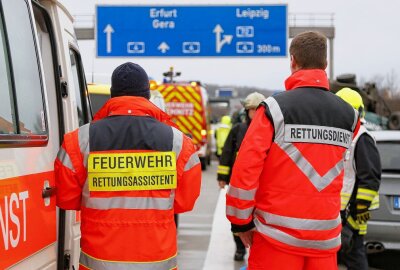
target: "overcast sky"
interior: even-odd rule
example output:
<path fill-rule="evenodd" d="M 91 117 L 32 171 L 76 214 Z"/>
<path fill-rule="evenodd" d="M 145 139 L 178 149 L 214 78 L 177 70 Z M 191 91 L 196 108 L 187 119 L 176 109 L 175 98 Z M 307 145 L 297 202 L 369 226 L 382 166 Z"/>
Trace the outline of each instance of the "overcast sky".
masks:
<path fill-rule="evenodd" d="M 400 21 L 397 16 L 400 9 L 400 1 L 396 0 L 379 1 L 375 0 L 338 0 L 332 1 L 310 0 L 264 1 L 251 0 L 251 2 L 234 0 L 192 1 L 183 0 L 131 1 L 60 0 L 73 15 L 82 14 L 94 14 L 96 4 L 163 5 L 174 5 L 178 4 L 187 5 L 195 4 L 200 5 L 220 5 L 227 4 L 231 5 L 258 4 L 287 4 L 289 14 L 313 13 L 333 13 L 336 36 L 334 40 L 334 76 L 344 73 L 355 73 L 358 79 L 367 80 L 371 79 L 378 75 L 384 77 L 391 73 L 397 77 L 397 85 L 400 85 Z M 172 66 L 178 71 L 182 72 L 181 79 L 194 79 L 213 84 L 251 86 L 272 89 L 283 89 L 285 79 L 290 75 L 289 58 L 273 58 L 263 57 L 241 58 L 180 58 L 176 57 L 166 58 L 137 58 L 95 58 L 95 41 L 79 41 L 80 47 L 88 82 L 92 80 L 93 71 L 95 82 L 109 83 L 109 77 L 115 67 L 124 62 L 129 61 L 135 62 L 143 66 L 150 76 L 158 80 L 162 80 L 162 73 Z"/>

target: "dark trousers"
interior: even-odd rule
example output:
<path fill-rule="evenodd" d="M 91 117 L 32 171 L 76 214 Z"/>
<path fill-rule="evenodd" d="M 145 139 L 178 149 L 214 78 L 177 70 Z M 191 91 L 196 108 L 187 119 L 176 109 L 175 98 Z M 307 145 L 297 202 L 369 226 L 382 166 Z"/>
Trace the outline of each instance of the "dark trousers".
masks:
<path fill-rule="evenodd" d="M 239 236 L 237 236 L 233 235 L 236 246 L 236 250 L 238 251 L 242 251 L 245 252 L 245 247 L 241 240 Z"/>
<path fill-rule="evenodd" d="M 354 231 L 352 239 L 353 240 L 353 244 L 349 252 L 345 253 L 341 250 L 339 251 L 338 255 L 338 259 L 339 263 L 344 264 L 347 268 L 348 266 L 348 270 L 368 270 L 368 262 L 366 253 L 366 249 L 364 245 L 364 236 L 358 234 L 358 231 Z"/>

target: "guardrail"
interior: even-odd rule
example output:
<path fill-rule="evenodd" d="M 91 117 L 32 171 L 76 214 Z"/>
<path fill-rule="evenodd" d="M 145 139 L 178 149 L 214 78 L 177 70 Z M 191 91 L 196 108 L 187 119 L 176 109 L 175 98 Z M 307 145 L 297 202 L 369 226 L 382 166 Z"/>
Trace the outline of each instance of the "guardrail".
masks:
<path fill-rule="evenodd" d="M 74 20 L 74 24 L 75 28 L 94 28 L 95 24 L 95 15 L 93 14 L 75 14 L 74 16 L 73 14 Z"/>
<path fill-rule="evenodd" d="M 289 26 L 292 27 L 334 27 L 334 20 L 335 14 L 333 13 L 289 13 L 288 20 Z"/>

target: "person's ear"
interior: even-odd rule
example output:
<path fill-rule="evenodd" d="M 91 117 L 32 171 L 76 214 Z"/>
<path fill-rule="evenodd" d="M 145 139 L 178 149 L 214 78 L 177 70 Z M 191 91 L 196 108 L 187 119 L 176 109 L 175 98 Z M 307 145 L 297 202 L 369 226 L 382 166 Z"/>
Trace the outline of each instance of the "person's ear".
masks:
<path fill-rule="evenodd" d="M 296 60 L 294 56 L 292 55 L 290 55 L 290 64 L 291 72 L 293 73 L 297 71 L 298 69 L 297 61 Z"/>

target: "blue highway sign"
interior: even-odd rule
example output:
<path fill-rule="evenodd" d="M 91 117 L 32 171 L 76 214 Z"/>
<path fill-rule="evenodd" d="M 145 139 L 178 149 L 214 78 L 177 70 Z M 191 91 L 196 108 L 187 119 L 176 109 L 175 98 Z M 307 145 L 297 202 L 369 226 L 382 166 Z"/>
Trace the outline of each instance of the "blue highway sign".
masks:
<path fill-rule="evenodd" d="M 287 22 L 287 5 L 244 5 L 242 6 L 97 6 L 96 34 L 97 44 L 97 55 L 103 57 L 156 56 L 173 57 L 200 57 L 204 56 L 219 57 L 245 57 L 286 56 L 287 52 L 288 27 Z"/>

